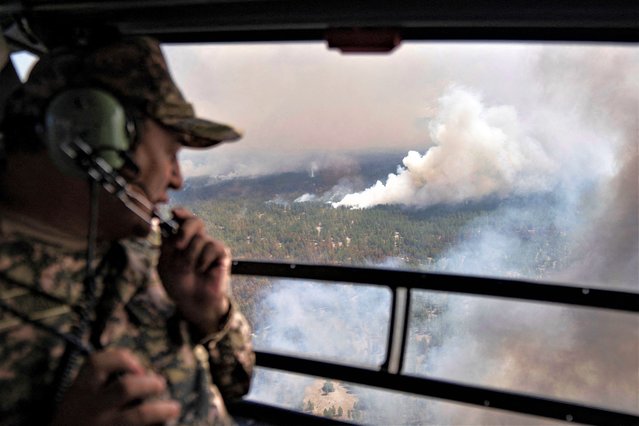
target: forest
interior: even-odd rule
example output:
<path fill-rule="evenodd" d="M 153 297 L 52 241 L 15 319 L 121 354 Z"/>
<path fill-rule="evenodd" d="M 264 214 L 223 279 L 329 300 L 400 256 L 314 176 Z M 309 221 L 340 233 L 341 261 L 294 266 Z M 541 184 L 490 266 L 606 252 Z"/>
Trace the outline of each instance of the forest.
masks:
<path fill-rule="evenodd" d="M 562 269 L 569 246 L 568 230 L 551 216 L 558 202 L 552 195 L 516 197 L 420 208 L 386 205 L 365 209 L 335 208 L 325 201 L 295 202 L 299 197 L 311 190 L 318 201 L 340 178 L 321 181 L 304 173 L 288 173 L 261 178 L 237 179 L 187 187 L 178 203 L 185 205 L 204 221 L 210 234 L 226 243 L 231 248 L 234 260 L 250 260 L 377 267 L 438 272 L 496 275 L 517 278 L 546 279 L 554 272 Z M 256 347 L 261 350 L 289 350 L 303 356 L 316 356 L 345 347 L 362 359 L 375 358 L 382 352 L 379 319 L 372 306 L 384 307 L 369 289 L 357 294 L 324 285 L 293 287 L 282 280 L 237 275 L 232 277 L 233 297 L 252 325 Z M 381 416 L 386 410 L 370 410 L 365 407 L 376 406 L 376 397 L 358 387 L 344 390 L 345 384 L 335 382 L 335 393 L 321 387 L 326 383 L 319 380 L 301 385 L 286 382 L 270 376 L 261 377 L 255 387 L 258 396 L 298 410 L 330 418 L 385 424 Z M 429 371 L 433 355 L 443 346 L 449 331 L 445 317 L 449 308 L 449 298 L 419 290 L 412 296 L 406 367 L 413 372 Z M 420 424 L 428 414 L 422 409 L 407 410 L 402 416 L 405 423 Z M 333 329 L 333 336 L 323 341 L 317 326 Z M 420 407 L 423 403 L 409 398 L 408 402 L 393 399 L 394 403 Z M 502 244 L 494 250 L 481 246 L 487 241 Z M 297 306 L 273 303 L 275 296 Z M 283 324 L 278 320 L 286 309 L 290 309 Z M 325 303 L 311 303 L 308 298 L 319 297 Z M 350 300 L 357 300 L 360 306 L 347 306 Z"/>
<path fill-rule="evenodd" d="M 243 259 L 276 260 L 290 262 L 353 264 L 377 264 L 389 258 L 398 258 L 410 265 L 423 264 L 436 257 L 447 247 L 461 239 L 467 237 L 461 230 L 468 222 L 482 213 L 480 209 L 449 211 L 442 209 L 422 211 L 410 211 L 395 207 L 382 207 L 366 210 L 334 209 L 330 205 L 315 203 L 290 203 L 262 202 L 243 199 L 239 200 L 214 200 L 197 203 L 191 206 L 195 214 L 203 219 L 211 233 L 224 241 L 232 248 L 234 257 Z"/>
<path fill-rule="evenodd" d="M 267 200 L 249 197 L 230 197 L 193 201 L 189 202 L 189 208 L 205 221 L 208 231 L 217 238 L 223 240 L 232 249 L 233 259 L 362 266 L 378 266 L 417 270 L 458 271 L 465 260 L 451 258 L 451 249 L 476 240 L 489 230 L 498 229 L 518 239 L 518 266 L 514 254 L 508 253 L 502 254 L 514 269 L 527 276 L 543 278 L 547 271 L 558 269 L 557 259 L 561 258 L 563 233 L 553 223 L 545 220 L 543 205 L 549 201 L 532 203 L 526 199 L 524 211 L 515 222 L 503 222 L 495 213 L 506 205 L 510 209 L 518 207 L 522 200 L 494 201 L 454 206 L 439 206 L 426 209 L 409 209 L 398 206 L 380 206 L 369 209 L 354 210 L 345 208 L 333 208 L 329 204 L 314 202 L 301 203 Z M 270 287 L 270 281 L 262 278 L 236 276 L 233 280 L 234 293 L 241 307 L 251 321 L 258 316 L 260 291 Z"/>

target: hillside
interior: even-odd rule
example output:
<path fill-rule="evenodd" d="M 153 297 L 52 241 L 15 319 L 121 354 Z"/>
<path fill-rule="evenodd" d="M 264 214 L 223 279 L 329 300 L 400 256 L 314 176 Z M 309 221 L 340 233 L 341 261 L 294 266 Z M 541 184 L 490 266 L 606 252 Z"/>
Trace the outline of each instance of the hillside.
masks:
<path fill-rule="evenodd" d="M 548 217 L 548 207 L 556 202 L 552 196 L 535 196 L 502 200 L 494 199 L 456 205 L 442 205 L 421 209 L 407 208 L 400 206 L 382 206 L 361 210 L 334 208 L 325 202 L 294 202 L 300 195 L 311 193 L 319 195 L 333 187 L 336 182 L 375 180 L 384 168 L 391 168 L 390 161 L 383 162 L 379 157 L 341 175 L 335 170 L 318 170 L 312 178 L 308 173 L 294 172 L 210 183 L 201 179 L 189 182 L 179 200 L 205 221 L 209 233 L 227 243 L 236 259 L 278 261 L 305 263 L 356 265 L 400 265 L 402 269 L 458 271 L 473 262 L 472 253 L 460 257 L 450 252 L 453 248 L 476 242 L 486 235 L 497 232 L 513 238 L 517 245 L 517 254 L 506 250 L 494 255 L 494 260 L 501 269 L 505 263 L 515 274 L 531 277 L 543 277 L 546 272 L 559 269 L 565 242 L 562 232 Z M 270 281 L 254 277 L 234 277 L 234 291 L 249 319 L 259 318 L 261 291 L 270 287 Z M 506 221 L 504 211 L 510 212 Z"/>
<path fill-rule="evenodd" d="M 395 267 L 405 269 L 495 275 L 543 279 L 563 267 L 568 247 L 567 231 L 552 216 L 562 202 L 551 194 L 504 198 L 493 198 L 453 205 L 438 205 L 420 209 L 389 205 L 357 210 L 333 207 L 326 202 L 326 195 L 340 186 L 362 189 L 393 171 L 397 164 L 395 160 L 369 158 L 348 171 L 336 168 L 306 172 L 290 172 L 258 177 L 215 180 L 202 178 L 190 180 L 176 202 L 186 205 L 204 221 L 210 233 L 228 244 L 235 259 L 342 265 Z M 282 294 L 282 280 L 234 275 L 232 285 L 235 298 L 248 319 L 254 326 L 254 341 L 268 349 L 277 342 L 285 347 L 313 351 L 313 327 L 348 311 L 357 312 L 357 308 L 346 308 L 336 300 L 320 308 L 314 308 L 294 291 Z M 396 417 L 394 410 L 396 404 L 418 407 L 400 412 L 407 423 L 417 423 L 427 416 L 420 401 L 398 402 L 393 399 L 383 404 L 394 405 L 392 410 L 379 410 L 380 396 L 332 380 L 334 391 L 323 390 L 327 381 L 320 379 L 301 389 L 285 403 L 297 409 L 337 420 L 387 423 L 388 419 L 379 415 L 387 412 Z M 448 298 L 434 298 L 427 292 L 416 292 L 411 304 L 409 349 L 405 365 L 415 371 L 427 371 L 432 362 L 431 349 L 443 347 L 447 331 L 443 319 L 448 309 Z M 278 329 L 280 322 L 273 321 L 290 307 L 270 304 L 273 295 L 283 296 L 301 310 L 308 321 L 292 320 L 292 313 L 288 312 L 287 328 Z M 349 324 L 363 340 L 369 338 L 371 320 L 359 325 L 343 318 L 339 324 Z M 303 194 L 310 194 L 305 202 L 298 201 Z M 322 347 L 332 347 L 330 339 Z M 364 310 L 365 299 L 358 299 Z M 350 346 L 356 340 L 349 335 Z"/>
<path fill-rule="evenodd" d="M 247 198 L 263 201 L 281 199 L 292 201 L 306 193 L 322 194 L 339 185 L 344 186 L 353 191 L 361 190 L 372 184 L 378 179 L 382 179 L 389 173 L 394 173 L 403 156 L 401 153 L 364 154 L 356 158 L 345 159 L 338 163 L 332 164 L 320 169 L 294 171 L 258 176 L 250 176 L 230 178 L 214 177 L 199 177 L 188 179 L 184 189 L 172 195 L 173 202 L 179 204 L 190 204 L 197 201 L 236 198 Z"/>

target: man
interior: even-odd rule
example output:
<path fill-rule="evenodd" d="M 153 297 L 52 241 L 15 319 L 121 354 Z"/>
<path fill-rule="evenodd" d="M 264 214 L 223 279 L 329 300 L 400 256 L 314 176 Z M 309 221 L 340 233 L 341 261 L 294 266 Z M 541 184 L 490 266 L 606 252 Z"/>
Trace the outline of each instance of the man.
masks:
<path fill-rule="evenodd" d="M 182 146 L 203 147 L 239 138 L 240 134 L 227 126 L 197 118 L 172 80 L 157 41 L 139 36 L 98 46 L 57 49 L 40 58 L 27 83 L 9 98 L 2 127 L 4 156 L 0 177 L 0 328 L 0 424 L 114 425 L 177 424 L 225 424 L 231 421 L 223 403 L 247 393 L 254 361 L 249 327 L 229 295 L 230 250 L 206 233 L 203 222 L 184 209 L 175 209 L 174 216 L 180 230 L 163 238 L 160 247 L 145 236 L 155 232 L 152 224 L 156 206 L 168 201 L 167 190 L 181 188 L 183 181 L 176 156 Z M 81 110 L 86 93 L 113 98 L 130 119 L 124 129 L 130 146 L 117 151 L 115 166 L 126 179 L 126 196 L 119 198 L 102 189 L 98 197 L 96 261 L 87 267 L 91 214 L 96 212 L 87 178 L 77 170 L 67 171 L 55 157 L 60 154 L 54 122 L 67 112 L 54 104 L 69 90 L 77 89 L 83 95 L 72 99 Z M 83 140 L 84 130 L 71 138 Z M 94 269 L 96 279 L 86 279 Z M 99 154 L 102 146 L 92 147 Z"/>

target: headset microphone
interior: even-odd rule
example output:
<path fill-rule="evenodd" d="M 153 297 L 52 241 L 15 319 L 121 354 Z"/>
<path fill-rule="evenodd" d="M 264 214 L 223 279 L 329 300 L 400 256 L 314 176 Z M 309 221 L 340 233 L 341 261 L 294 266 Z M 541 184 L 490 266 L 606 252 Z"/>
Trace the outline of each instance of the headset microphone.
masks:
<path fill-rule="evenodd" d="M 162 217 L 156 213 L 155 215 L 159 220 L 160 231 L 165 238 L 176 235 L 179 231 L 180 225 L 175 219 L 171 218 L 167 219 Z"/>
<path fill-rule="evenodd" d="M 128 209 L 152 226 L 149 216 L 156 218 L 160 221 L 160 229 L 164 237 L 175 235 L 179 230 L 179 223 L 171 218 L 166 218 L 157 212 L 146 194 L 145 186 L 133 183 L 142 193 L 131 191 L 131 185 L 101 157 L 94 155 L 90 146 L 80 140 L 65 143 L 60 146 L 60 151 L 93 181 L 99 184 L 110 193 L 119 198 Z"/>
<path fill-rule="evenodd" d="M 129 191 L 127 193 L 129 197 L 142 205 L 152 214 L 153 218 L 158 220 L 162 236 L 169 237 L 177 234 L 179 230 L 180 225 L 172 216 L 171 212 L 160 211 L 156 210 L 150 200 L 146 187 L 141 183 L 134 181 L 129 183 L 130 186 L 134 186 L 138 188 L 142 194 L 141 197 L 139 194 Z"/>

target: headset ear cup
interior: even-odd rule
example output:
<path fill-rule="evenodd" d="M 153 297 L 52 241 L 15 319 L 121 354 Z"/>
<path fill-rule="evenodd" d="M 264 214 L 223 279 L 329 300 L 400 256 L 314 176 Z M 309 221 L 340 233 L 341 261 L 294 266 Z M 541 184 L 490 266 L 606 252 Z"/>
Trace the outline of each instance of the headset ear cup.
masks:
<path fill-rule="evenodd" d="M 53 161 L 63 173 L 78 176 L 84 175 L 75 164 L 60 148 L 65 144 L 80 140 L 88 145 L 115 169 L 120 169 L 125 163 L 120 153 L 129 151 L 131 143 L 125 111 L 119 101 L 112 95 L 102 90 L 90 88 L 79 88 L 66 90 L 55 96 L 46 108 L 44 120 L 44 140 Z"/>

